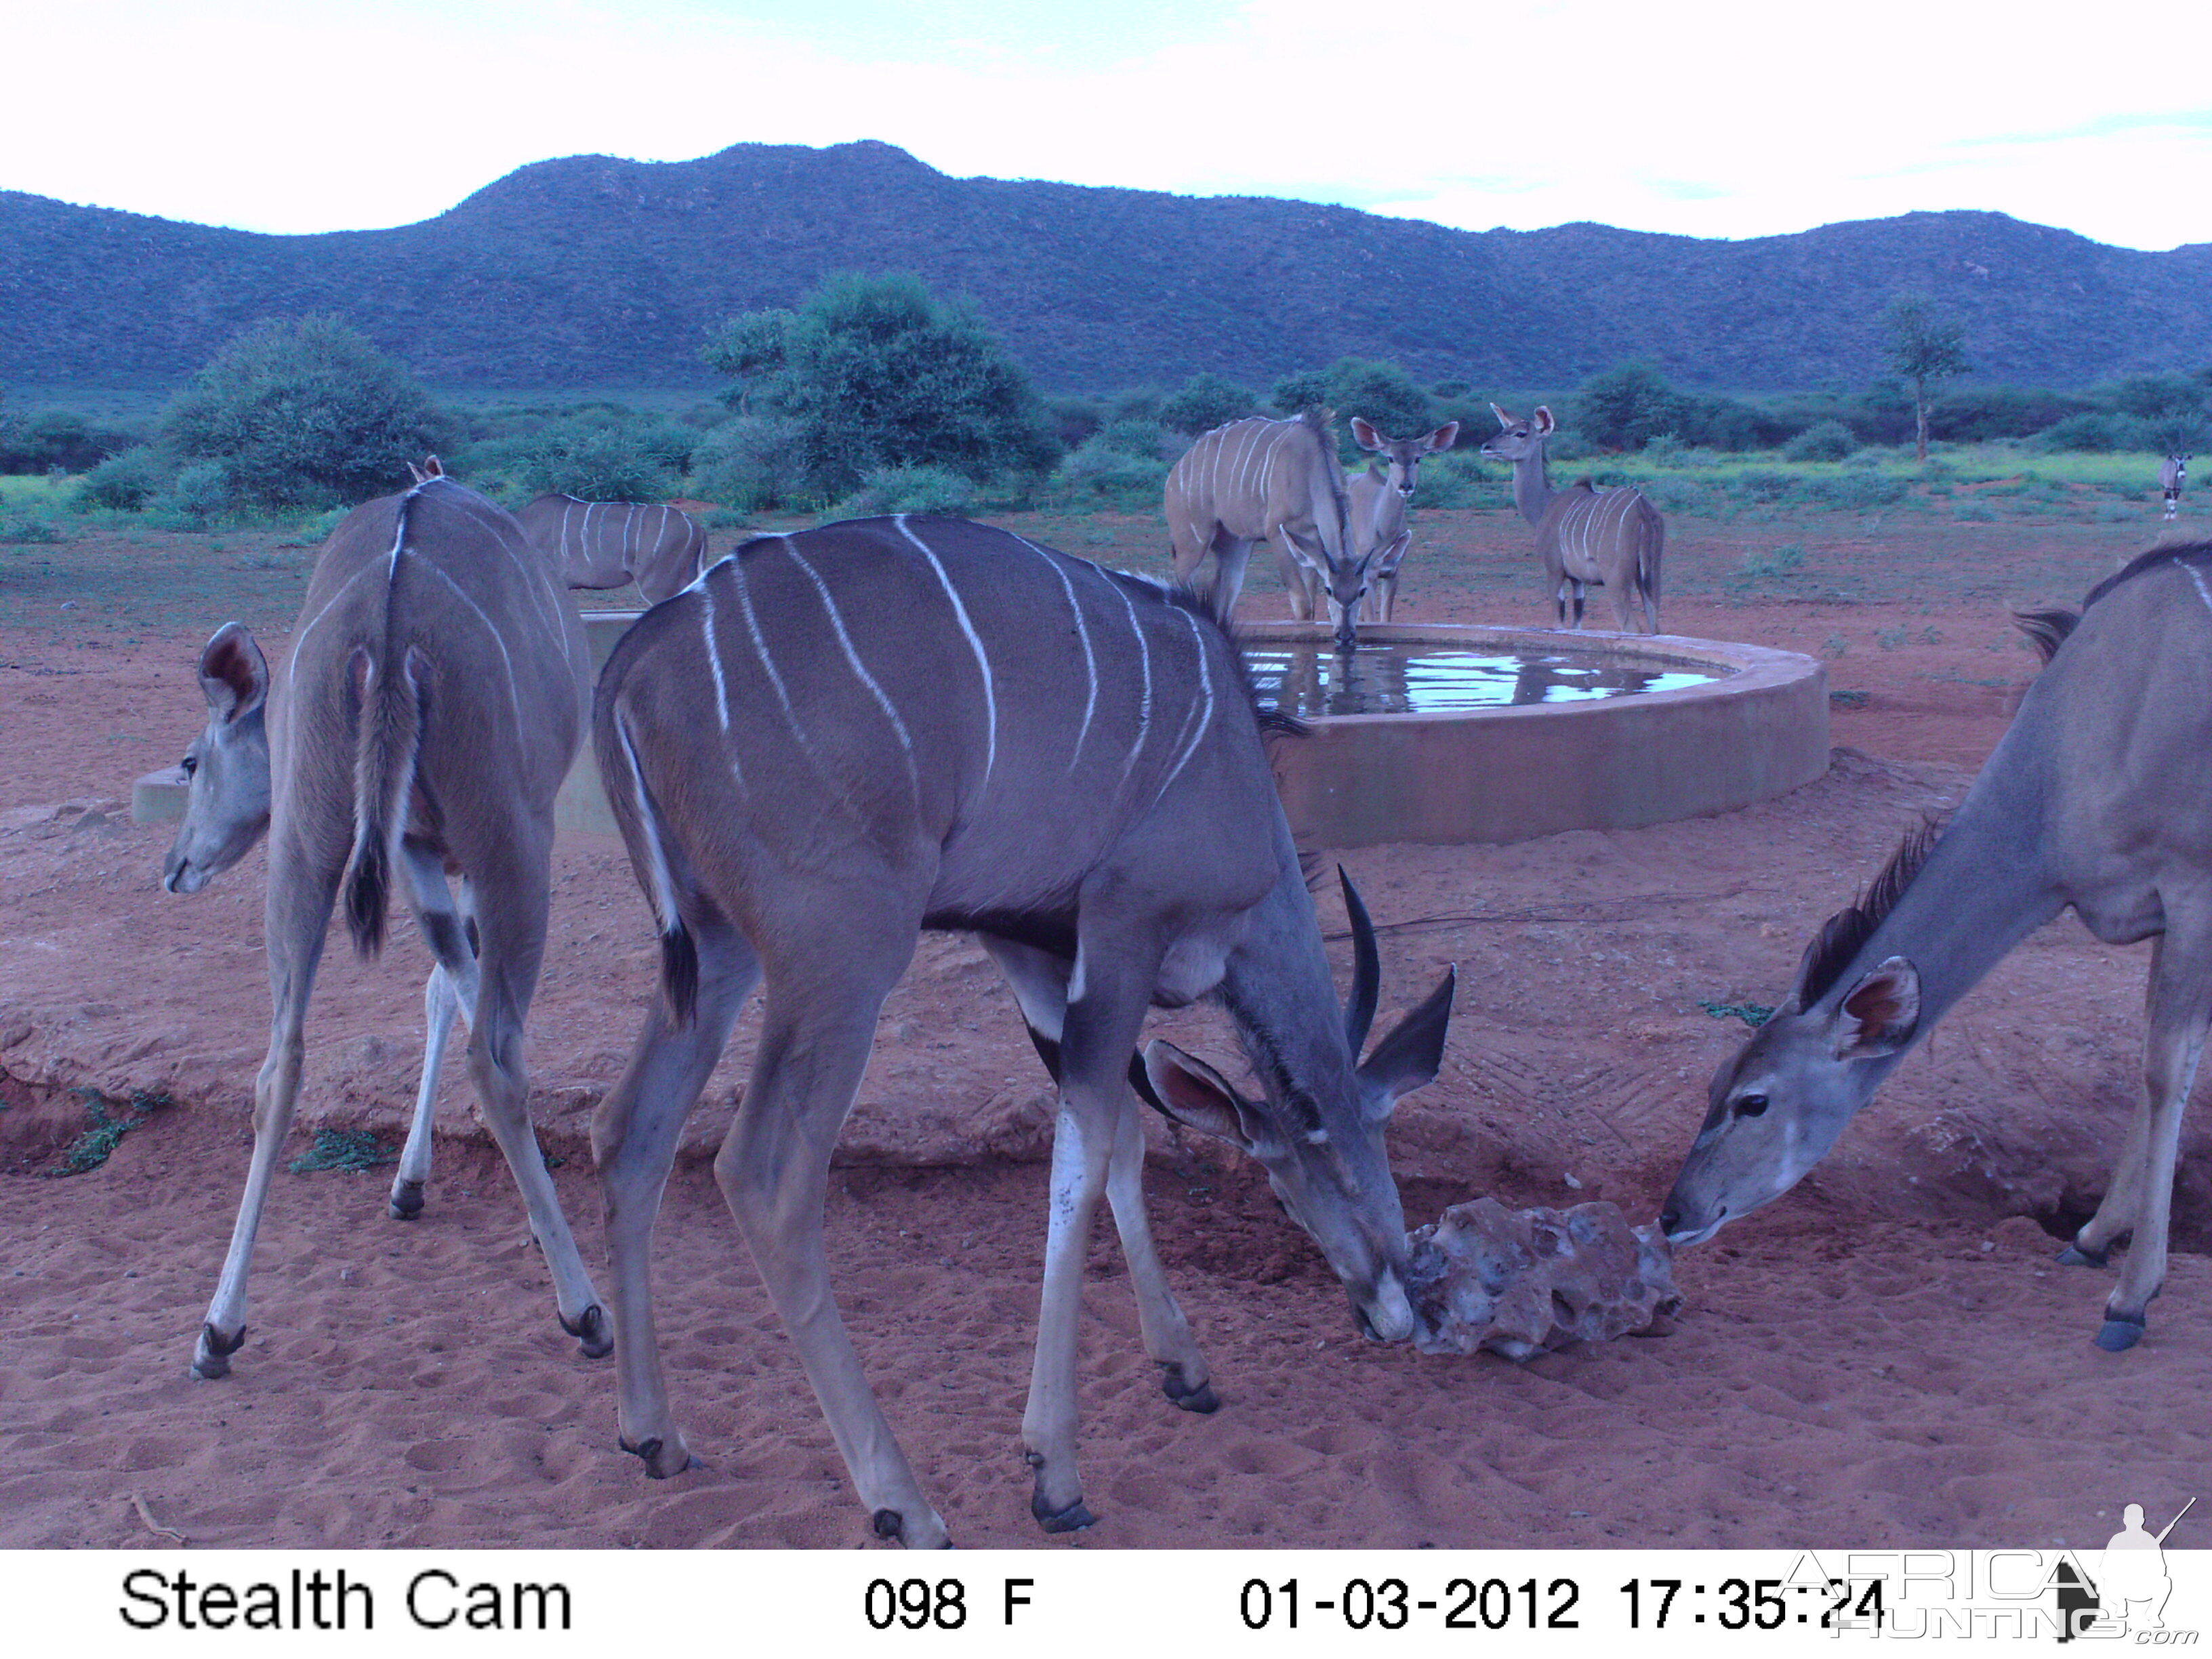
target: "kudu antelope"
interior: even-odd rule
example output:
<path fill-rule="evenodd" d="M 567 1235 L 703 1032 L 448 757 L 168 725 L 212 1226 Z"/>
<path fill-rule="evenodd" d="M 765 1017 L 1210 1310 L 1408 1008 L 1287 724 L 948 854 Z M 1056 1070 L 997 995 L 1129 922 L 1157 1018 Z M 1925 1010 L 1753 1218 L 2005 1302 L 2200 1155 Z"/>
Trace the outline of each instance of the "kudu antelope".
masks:
<path fill-rule="evenodd" d="M 2160 479 L 2163 501 L 2163 518 L 2168 521 L 2177 518 L 2179 501 L 2185 480 L 2186 464 L 2192 458 L 2191 453 L 2169 453 L 2162 462 Z"/>
<path fill-rule="evenodd" d="M 515 514 L 532 542 L 556 560 L 568 586 L 599 590 L 617 588 L 634 580 L 647 605 L 658 604 L 695 580 L 706 562 L 708 541 L 704 528 L 689 514 L 667 505 L 586 501 L 562 494 L 538 495 Z"/>
<path fill-rule="evenodd" d="M 593 1128 L 607 1217 L 623 1442 L 660 1476 L 688 1466 L 661 1376 L 648 1283 L 649 1239 L 678 1135 L 757 981 L 766 979 L 766 1010 L 751 1075 L 714 1169 L 879 1535 L 937 1546 L 947 1537 L 874 1399 L 836 1307 L 823 1253 L 823 1210 L 831 1148 L 868 1060 L 879 1007 L 926 928 L 975 933 L 1009 982 L 1059 1094 L 1039 1328 L 1023 1436 L 1035 1474 L 1032 1512 L 1048 1532 L 1088 1525 L 1076 1461 L 1076 1351 L 1084 1259 L 1100 1193 L 1109 1201 L 1136 1292 L 1144 1343 L 1177 1406 L 1213 1410 L 1207 1367 L 1169 1287 L 1146 1221 L 1135 1085 L 1168 1115 L 1249 1151 L 1348 1290 L 1360 1328 L 1387 1340 L 1411 1334 L 1402 1217 L 1383 1142 L 1395 1099 L 1435 1075 L 1450 1010 L 1451 976 L 1359 1062 L 1377 996 L 1375 937 L 1347 884 L 1357 966 L 1348 1006 L 1339 1010 L 1306 883 L 1272 783 L 1256 713 L 1234 646 L 1196 599 L 965 521 L 899 516 L 757 539 L 640 623 L 614 649 L 594 701 L 594 749 L 662 943 L 662 992 Z M 1146 1009 L 1218 994 L 1243 1034 L 1266 1093 L 1248 1101 L 1214 1070 L 1161 1042 L 1132 1054 Z"/>
<path fill-rule="evenodd" d="M 1586 478 L 1562 491 L 1553 490 L 1547 476 L 1544 446 L 1557 427 L 1548 407 L 1538 406 L 1530 419 L 1517 418 L 1492 403 L 1501 430 L 1480 447 L 1484 457 L 1511 462 L 1515 504 L 1536 532 L 1537 547 L 1563 627 L 1566 626 L 1571 591 L 1574 628 L 1583 625 L 1587 586 L 1606 586 L 1621 632 L 1632 630 L 1632 615 L 1640 611 L 1643 632 L 1657 633 L 1665 531 L 1662 514 L 1633 487 L 1598 489 Z"/>
<path fill-rule="evenodd" d="M 1355 416 L 1350 424 L 1354 439 L 1363 448 L 1384 458 L 1352 479 L 1348 487 L 1355 554 L 1368 563 L 1369 591 L 1361 615 L 1387 623 L 1393 620 L 1400 568 L 1411 541 L 1406 508 L 1414 495 L 1419 461 L 1427 454 L 1449 451 L 1457 439 L 1458 422 L 1449 422 L 1422 436 L 1410 439 L 1387 439 L 1365 419 Z"/>
<path fill-rule="evenodd" d="M 1858 903 L 1823 924 L 1780 1007 L 1712 1080 L 1709 1110 L 1662 1213 L 1670 1239 L 1690 1244 L 1788 1190 L 1821 1158 L 1911 1045 L 2025 936 L 2069 905 L 2097 939 L 2119 945 L 2154 937 L 2143 1073 L 2145 1089 L 2103 1201 L 2061 1260 L 2101 1266 L 2120 1235 L 2135 1234 L 2096 1342 L 2114 1352 L 2135 1344 L 2163 1279 L 2180 1121 L 2212 1014 L 2212 540 L 2152 549 L 2092 591 L 2081 613 L 2042 612 L 2021 618 L 2048 662 L 1948 827 L 1911 836 Z"/>
<path fill-rule="evenodd" d="M 1217 559 L 1211 599 L 1214 615 L 1225 623 L 1232 617 L 1253 544 L 1262 539 L 1273 543 L 1281 559 L 1294 618 L 1310 621 L 1323 593 L 1340 647 L 1354 643 L 1358 609 L 1367 586 L 1366 564 L 1353 553 L 1346 485 L 1327 414 L 1311 410 L 1293 421 L 1248 417 L 1204 433 L 1173 467 L 1165 484 L 1164 508 L 1171 537 L 1176 580 L 1188 583 L 1209 550 Z"/>
<path fill-rule="evenodd" d="M 609 1325 L 561 1209 L 528 1117 L 521 1031 L 545 946 L 553 798 L 579 744 L 589 700 L 588 649 L 556 568 L 495 505 L 438 474 L 435 465 L 414 489 L 362 506 L 339 525 L 319 555 L 283 678 L 276 683 L 252 634 L 234 622 L 213 636 L 198 665 L 210 720 L 185 760 L 191 781 L 185 816 L 166 863 L 164 887 L 189 894 L 242 857 L 265 830 L 269 839 L 265 939 L 273 1004 L 270 1045 L 256 1086 L 253 1150 L 237 1224 L 192 1363 L 199 1376 L 221 1377 L 243 1340 L 250 1260 L 279 1150 L 293 1118 L 304 1054 L 304 1017 L 338 891 L 356 947 L 373 955 L 383 942 L 388 890 L 397 872 L 435 962 L 425 994 L 428 1030 L 421 1091 L 389 1206 L 402 1219 L 421 1210 L 437 1073 L 455 1015 L 470 1021 L 469 1071 L 553 1274 L 561 1323 L 594 1357 L 609 1351 Z"/>

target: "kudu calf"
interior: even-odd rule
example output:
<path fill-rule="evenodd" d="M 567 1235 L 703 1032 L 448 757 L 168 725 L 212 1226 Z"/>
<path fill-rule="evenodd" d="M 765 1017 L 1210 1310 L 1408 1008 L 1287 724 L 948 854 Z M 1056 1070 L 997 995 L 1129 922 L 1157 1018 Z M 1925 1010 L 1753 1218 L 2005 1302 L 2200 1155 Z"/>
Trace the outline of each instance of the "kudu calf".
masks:
<path fill-rule="evenodd" d="M 648 605 L 662 601 L 693 581 L 705 564 L 708 542 L 704 528 L 689 514 L 667 505 L 586 501 L 562 494 L 538 495 L 515 515 L 532 543 L 556 561 L 568 586 L 599 590 L 617 588 L 634 580 Z"/>
<path fill-rule="evenodd" d="M 1355 440 L 1364 449 L 1384 458 L 1351 481 L 1348 489 L 1355 554 L 1368 566 L 1369 590 L 1361 615 L 1387 623 L 1393 620 L 1400 568 L 1411 541 L 1406 508 L 1414 495 L 1419 462 L 1426 454 L 1449 451 L 1457 439 L 1458 422 L 1449 422 L 1422 436 L 1410 439 L 1387 439 L 1365 419 L 1355 416 L 1350 424 Z"/>
<path fill-rule="evenodd" d="M 823 1252 L 823 1210 L 831 1149 L 868 1060 L 879 1008 L 926 928 L 975 933 L 1001 969 L 1060 1093 L 1038 1335 L 1023 1435 L 1035 1474 L 1032 1513 L 1052 1532 L 1087 1525 L 1076 1459 L 1076 1350 L 1084 1259 L 1099 1194 L 1109 1200 L 1135 1288 L 1144 1342 L 1176 1404 L 1210 1412 L 1216 1396 L 1150 1238 L 1140 1186 L 1145 1144 L 1131 1082 L 1170 1115 L 1249 1150 L 1348 1289 L 1360 1328 L 1389 1340 L 1412 1334 L 1402 1217 L 1383 1142 L 1395 1099 L 1435 1075 L 1450 1009 L 1451 977 L 1359 1062 L 1377 994 L 1374 935 L 1347 885 L 1358 963 L 1348 1006 L 1338 1009 L 1307 885 L 1272 783 L 1255 709 L 1235 647 L 1198 600 L 978 525 L 902 515 L 753 540 L 620 641 L 599 682 L 593 740 L 614 808 L 662 940 L 662 993 L 593 1128 L 607 1214 L 623 1441 L 661 1476 L 688 1465 L 660 1372 L 648 1281 L 650 1236 L 678 1136 L 757 981 L 766 978 L 766 1013 L 750 1081 L 714 1169 L 879 1534 L 926 1546 L 947 1539 L 867 1384 L 835 1304 Z M 1265 1092 L 1249 1101 L 1209 1066 L 1160 1042 L 1132 1057 L 1146 1010 L 1218 994 L 1243 1033 Z"/>
<path fill-rule="evenodd" d="M 1492 403 L 1501 430 L 1481 447 L 1482 455 L 1512 464 L 1515 504 L 1535 530 L 1537 546 L 1562 628 L 1567 624 L 1570 591 L 1574 628 L 1583 624 L 1587 586 L 1607 587 L 1620 632 L 1632 630 L 1632 615 L 1639 611 L 1644 631 L 1656 635 L 1665 533 L 1662 515 L 1633 487 L 1598 489 L 1586 478 L 1562 491 L 1553 490 L 1547 474 L 1544 446 L 1557 427 L 1548 407 L 1538 406 L 1529 419 L 1516 417 Z"/>
<path fill-rule="evenodd" d="M 1366 563 L 1354 553 L 1346 486 L 1327 414 L 1311 410 L 1287 422 L 1251 416 L 1204 433 L 1171 469 L 1164 489 L 1164 508 L 1171 537 L 1176 580 L 1188 583 L 1209 550 L 1217 559 L 1211 599 L 1214 616 L 1225 623 L 1233 614 L 1253 544 L 1271 541 L 1281 556 L 1293 617 L 1310 621 L 1324 593 L 1339 645 L 1347 649 L 1355 641 L 1357 613 L 1367 584 Z"/>
<path fill-rule="evenodd" d="M 2191 453 L 2168 453 L 2161 464 L 2160 482 L 2162 494 L 2164 520 L 2172 520 L 2177 517 L 2179 501 L 2185 483 L 2187 462 L 2192 458 Z"/>
<path fill-rule="evenodd" d="M 384 940 L 387 891 L 396 870 L 435 962 L 425 995 L 428 1030 L 421 1093 L 390 1203 L 393 1216 L 406 1218 L 421 1210 L 437 1073 L 456 1013 L 470 1021 L 469 1071 L 554 1276 L 561 1324 L 593 1356 L 608 1352 L 608 1325 L 560 1206 L 529 1121 L 521 1033 L 545 946 L 553 798 L 579 744 L 588 702 L 588 649 L 556 568 L 506 513 L 434 470 L 412 490 L 362 506 L 339 525 L 319 556 L 282 680 L 276 684 L 252 634 L 234 622 L 213 636 L 198 667 L 211 718 L 184 763 L 191 780 L 186 813 L 166 864 L 164 887 L 191 894 L 269 834 L 265 942 L 273 1003 L 270 1048 L 256 1085 L 253 1151 L 236 1226 L 192 1363 L 199 1376 L 221 1377 L 243 1340 L 250 1257 L 280 1148 L 293 1118 L 304 1054 L 304 1017 L 339 889 L 356 947 L 373 955 Z"/>
<path fill-rule="evenodd" d="M 2069 905 L 2098 939 L 2118 945 L 2154 937 L 2142 1097 L 2103 1201 L 2061 1259 L 2100 1266 L 2120 1234 L 2135 1236 L 2096 1341 L 2114 1352 L 2134 1345 L 2163 1278 L 2180 1121 L 2212 1013 L 2212 541 L 2153 549 L 2093 590 L 2081 616 L 2060 611 L 2022 617 L 2050 659 L 1948 826 L 1911 836 L 1857 905 L 1829 920 L 1815 937 L 1781 1006 L 1713 1079 L 1709 1110 L 1662 1213 L 1670 1239 L 1690 1244 L 1788 1190 L 1816 1163 L 1913 1042 L 2025 936 Z"/>

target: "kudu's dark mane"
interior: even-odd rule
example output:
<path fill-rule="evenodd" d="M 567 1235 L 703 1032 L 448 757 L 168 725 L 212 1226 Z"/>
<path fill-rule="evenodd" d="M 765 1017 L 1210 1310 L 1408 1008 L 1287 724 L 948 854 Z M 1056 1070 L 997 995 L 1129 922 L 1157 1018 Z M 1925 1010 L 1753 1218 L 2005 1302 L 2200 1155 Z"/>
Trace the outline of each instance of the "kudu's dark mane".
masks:
<path fill-rule="evenodd" d="M 2131 559 L 2124 567 L 2099 582 L 2086 597 L 2080 611 L 2057 609 L 2014 611 L 2014 622 L 2035 647 L 2045 666 L 2085 616 L 2087 609 L 2117 588 L 2150 570 L 2168 564 L 2193 566 L 2201 573 L 2212 574 L 2212 538 L 2197 533 L 2185 539 L 2163 540 Z"/>
<path fill-rule="evenodd" d="M 1808 950 L 1795 988 L 1799 1006 L 1809 1008 L 1833 988 L 1924 866 L 1946 827 L 1948 815 L 1932 815 L 1905 835 L 1901 843 L 1856 902 L 1826 920 Z"/>

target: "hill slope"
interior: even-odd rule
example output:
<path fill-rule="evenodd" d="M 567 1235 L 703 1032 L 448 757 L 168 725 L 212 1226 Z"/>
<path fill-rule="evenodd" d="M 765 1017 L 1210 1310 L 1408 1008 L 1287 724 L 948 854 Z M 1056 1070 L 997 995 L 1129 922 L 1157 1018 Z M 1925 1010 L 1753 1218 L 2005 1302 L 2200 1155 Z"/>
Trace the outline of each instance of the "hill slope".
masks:
<path fill-rule="evenodd" d="M 1879 373 L 1878 312 L 1895 291 L 1923 289 L 1966 319 L 1975 368 L 1988 378 L 2069 385 L 2120 372 L 2212 363 L 2212 245 L 2145 254 L 1988 213 L 1919 214 L 1733 243 L 1592 226 L 1474 233 L 1285 200 L 1218 198 L 942 175 L 890 145 L 866 142 L 823 149 L 746 144 L 679 164 L 577 157 L 523 167 L 427 222 L 384 230 L 283 237 L 211 228 L 0 191 L 0 382 L 149 386 L 176 382 L 255 318 L 322 309 L 342 313 L 434 384 L 501 386 L 711 386 L 696 352 L 706 326 L 740 309 L 789 303 L 831 270 L 915 270 L 940 290 L 967 293 L 1047 389 L 1092 391 L 1180 380 L 1202 368 L 1256 385 L 1347 353 L 1397 358 L 1424 380 L 1453 376 L 1486 386 L 1560 386 L 1632 356 L 1650 357 L 1681 382 L 1748 388 L 1802 387 Z"/>

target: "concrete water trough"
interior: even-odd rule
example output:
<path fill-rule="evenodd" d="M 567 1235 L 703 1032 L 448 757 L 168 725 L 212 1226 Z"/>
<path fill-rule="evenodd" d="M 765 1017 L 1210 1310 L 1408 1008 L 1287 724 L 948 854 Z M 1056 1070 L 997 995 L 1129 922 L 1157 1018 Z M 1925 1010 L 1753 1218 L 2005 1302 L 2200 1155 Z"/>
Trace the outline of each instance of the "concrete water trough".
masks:
<path fill-rule="evenodd" d="M 1732 810 L 1785 793 L 1823 775 L 1829 762 L 1828 703 L 1823 665 L 1799 653 L 1688 638 L 1449 625 L 1373 625 L 1361 629 L 1362 648 L 1348 664 L 1333 653 L 1326 628 L 1276 622 L 1240 628 L 1264 696 L 1303 711 L 1310 735 L 1273 744 L 1272 766 L 1292 830 L 1311 845 L 1344 849 L 1394 842 L 1510 842 L 1578 829 L 1624 829 Z M 556 822 L 565 830 L 612 835 L 615 829 L 587 744 L 558 795 Z M 139 780 L 132 804 L 139 822 L 182 814 L 183 775 L 174 771 Z M 586 613 L 596 672 L 638 612 Z"/>

